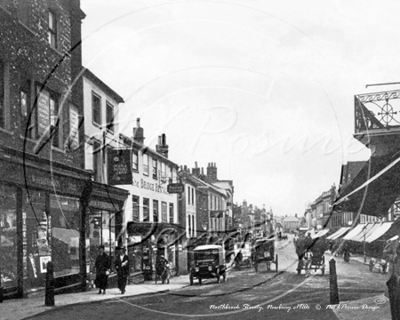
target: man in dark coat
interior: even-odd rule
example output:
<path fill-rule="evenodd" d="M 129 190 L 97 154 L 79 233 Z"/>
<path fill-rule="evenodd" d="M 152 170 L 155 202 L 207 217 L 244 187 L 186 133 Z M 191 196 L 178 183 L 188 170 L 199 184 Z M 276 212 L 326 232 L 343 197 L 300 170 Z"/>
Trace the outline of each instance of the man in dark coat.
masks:
<path fill-rule="evenodd" d="M 106 292 L 107 285 L 110 266 L 110 260 L 108 256 L 104 251 L 104 247 L 102 244 L 99 248 L 99 254 L 96 259 L 95 264 L 96 274 L 96 278 L 95 282 L 96 286 L 99 290 L 98 294 L 101 294 L 103 289 L 103 294 L 107 293 Z"/>
<path fill-rule="evenodd" d="M 119 253 L 116 258 L 115 263 L 115 265 L 117 273 L 117 277 L 118 287 L 121 292 L 121 294 L 124 294 L 127 281 L 129 274 L 129 258 L 125 253 L 125 248 L 123 247 L 118 247 Z"/>

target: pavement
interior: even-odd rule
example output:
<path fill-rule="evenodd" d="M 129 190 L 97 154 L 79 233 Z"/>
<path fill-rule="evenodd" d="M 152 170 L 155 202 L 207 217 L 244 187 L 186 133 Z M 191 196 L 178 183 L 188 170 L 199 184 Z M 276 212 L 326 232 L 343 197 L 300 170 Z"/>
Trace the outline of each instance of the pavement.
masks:
<path fill-rule="evenodd" d="M 131 284 L 127 285 L 125 294 L 123 296 L 117 288 L 108 289 L 106 294 L 97 294 L 98 290 L 94 289 L 90 291 L 66 294 L 55 295 L 55 307 L 46 307 L 44 304 L 44 294 L 22 299 L 6 300 L 0 304 L 0 320 L 18 320 L 27 318 L 55 308 L 60 308 L 64 306 L 80 304 L 93 303 L 137 296 L 150 295 L 174 290 L 178 290 L 189 285 L 189 280 L 187 275 L 171 277 L 169 284 L 157 284 L 153 281 L 139 284 Z M 334 306 L 333 309 L 338 319 L 343 320 L 351 319 L 358 320 L 378 319 L 387 320 L 391 319 L 389 300 L 383 295 L 378 295 L 359 300 L 347 301 L 341 301 L 339 305 Z M 364 264 L 364 256 L 353 255 L 350 259 L 350 263 L 359 263 Z M 325 254 L 328 261 L 332 256 L 329 251 Z M 365 264 L 366 272 L 370 273 L 367 263 Z M 339 263 L 341 258 L 336 259 Z"/>
<path fill-rule="evenodd" d="M 349 301 L 341 301 L 333 310 L 338 318 L 341 320 L 373 320 L 377 319 L 386 320 L 390 320 L 391 316 L 389 299 L 383 294 L 362 299 Z M 350 258 L 350 263 L 357 263 L 365 265 L 365 273 L 374 276 L 374 273 L 370 273 L 369 268 L 369 263 L 370 259 L 368 256 L 365 263 L 363 255 L 353 254 Z M 340 257 L 333 257 L 329 250 L 324 253 L 328 262 L 332 257 L 340 264 L 344 259 Z M 384 286 L 386 286 L 385 282 Z"/>
<path fill-rule="evenodd" d="M 55 307 L 47 307 L 44 303 L 45 299 L 44 294 L 34 296 L 22 299 L 4 300 L 0 305 L 0 320 L 18 320 L 27 318 L 55 308 L 60 308 L 64 306 L 80 304 L 93 303 L 136 296 L 148 295 L 176 290 L 180 289 L 189 285 L 189 279 L 187 275 L 183 276 L 179 276 L 171 277 L 169 284 L 164 284 L 147 281 L 145 283 L 137 284 L 130 284 L 126 286 L 126 292 L 122 295 L 118 288 L 107 289 L 105 294 L 98 294 L 98 289 L 93 289 L 90 291 L 55 295 Z"/>

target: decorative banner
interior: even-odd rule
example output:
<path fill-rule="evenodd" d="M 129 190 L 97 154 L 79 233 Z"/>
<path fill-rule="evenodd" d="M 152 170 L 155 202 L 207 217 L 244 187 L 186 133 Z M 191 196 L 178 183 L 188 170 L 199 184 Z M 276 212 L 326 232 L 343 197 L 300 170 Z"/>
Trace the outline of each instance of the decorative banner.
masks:
<path fill-rule="evenodd" d="M 111 149 L 108 153 L 108 183 L 111 185 L 132 185 L 131 155 L 131 149 Z"/>

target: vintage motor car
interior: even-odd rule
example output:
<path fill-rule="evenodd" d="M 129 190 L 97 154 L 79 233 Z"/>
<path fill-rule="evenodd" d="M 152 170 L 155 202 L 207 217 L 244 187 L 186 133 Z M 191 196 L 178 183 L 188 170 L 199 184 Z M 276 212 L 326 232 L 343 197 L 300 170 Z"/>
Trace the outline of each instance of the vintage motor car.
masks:
<path fill-rule="evenodd" d="M 223 247 L 218 245 L 202 245 L 194 248 L 194 260 L 193 260 L 189 275 L 190 285 L 193 285 L 194 278 L 198 279 L 200 286 L 202 283 L 202 279 L 216 278 L 219 284 L 220 280 L 226 281 L 226 274 L 225 253 Z"/>

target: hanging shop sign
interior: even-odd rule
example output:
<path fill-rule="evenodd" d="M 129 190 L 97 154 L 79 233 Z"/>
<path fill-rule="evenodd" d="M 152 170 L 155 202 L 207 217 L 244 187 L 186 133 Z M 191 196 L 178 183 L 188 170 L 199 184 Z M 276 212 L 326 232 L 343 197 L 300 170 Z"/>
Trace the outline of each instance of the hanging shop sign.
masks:
<path fill-rule="evenodd" d="M 184 185 L 180 183 L 172 183 L 174 184 L 169 184 L 167 187 L 168 193 L 183 193 L 184 191 Z"/>
<path fill-rule="evenodd" d="M 109 184 L 114 185 L 119 185 L 132 184 L 131 156 L 131 151 L 128 149 L 113 149 L 108 152 L 108 178 Z"/>

